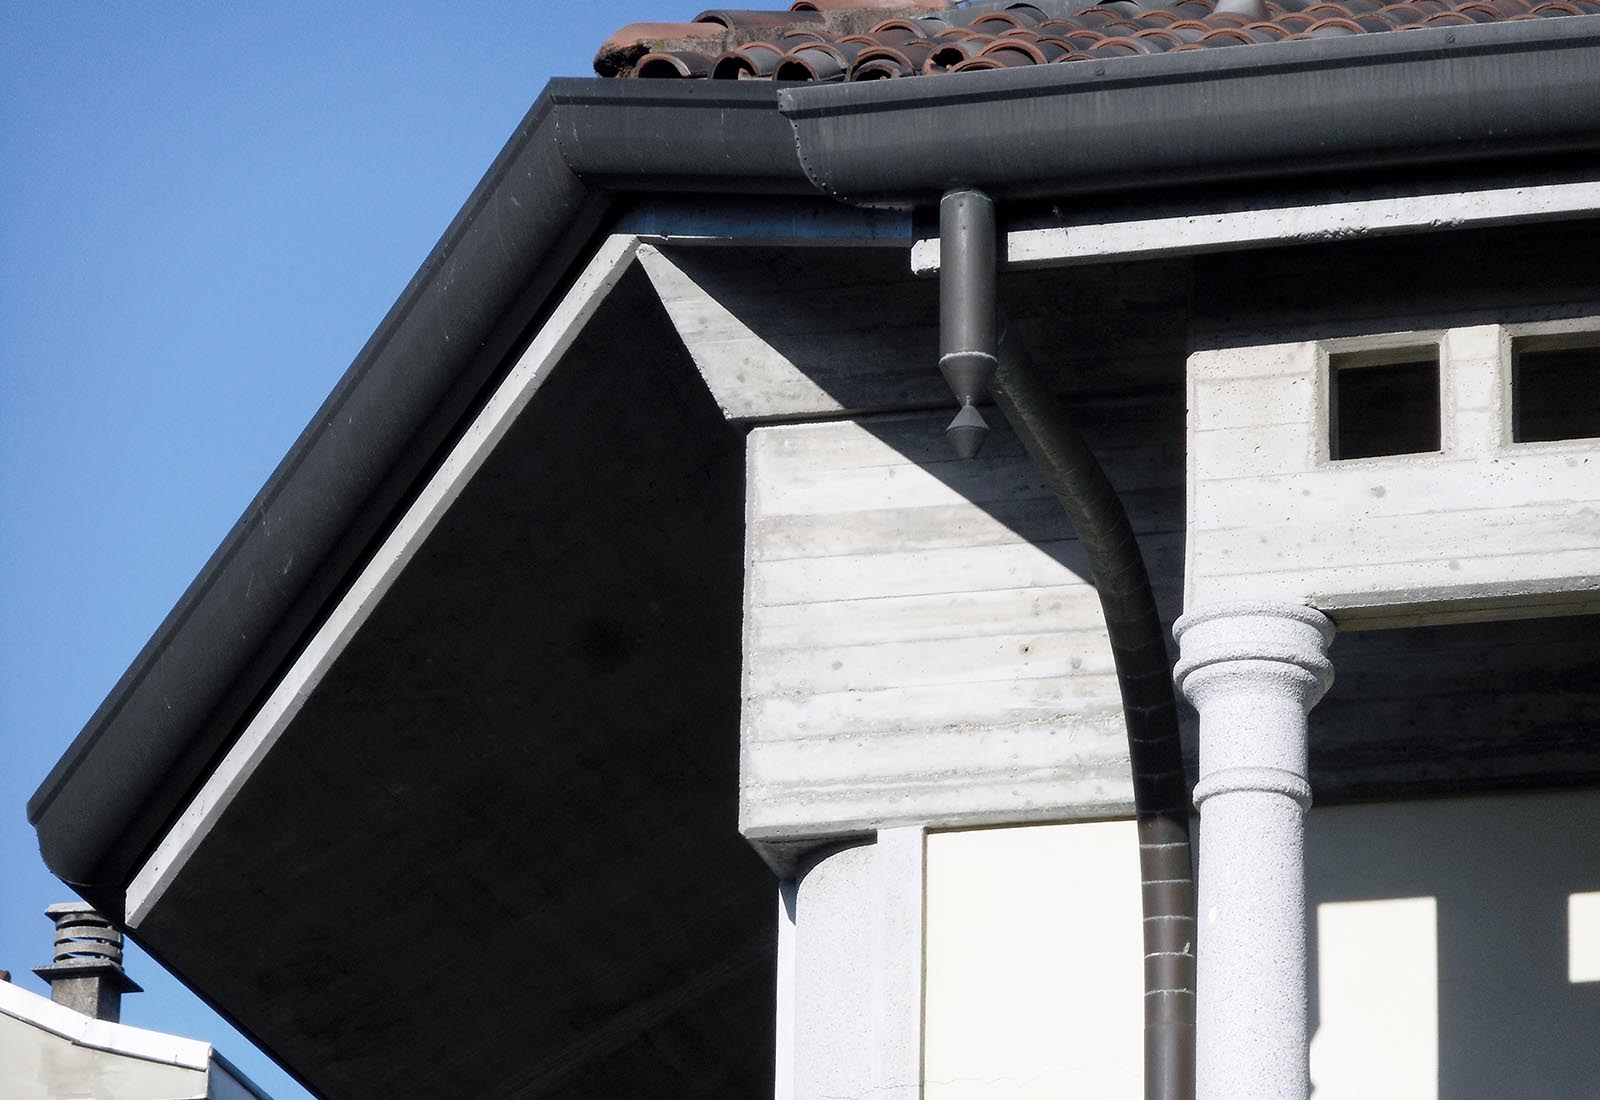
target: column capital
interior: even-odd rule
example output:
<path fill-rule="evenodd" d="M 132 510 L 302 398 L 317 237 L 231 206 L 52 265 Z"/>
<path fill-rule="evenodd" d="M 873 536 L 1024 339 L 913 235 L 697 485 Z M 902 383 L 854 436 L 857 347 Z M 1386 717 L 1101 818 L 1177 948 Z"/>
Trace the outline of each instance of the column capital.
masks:
<path fill-rule="evenodd" d="M 1332 686 L 1333 668 L 1325 653 L 1336 631 L 1333 622 L 1316 609 L 1300 604 L 1273 602 L 1253 602 L 1210 605 L 1182 615 L 1173 627 L 1181 655 L 1174 669 L 1175 684 L 1190 702 L 1199 708 L 1203 696 L 1220 687 L 1276 687 L 1297 694 L 1301 705 L 1308 710 Z"/>

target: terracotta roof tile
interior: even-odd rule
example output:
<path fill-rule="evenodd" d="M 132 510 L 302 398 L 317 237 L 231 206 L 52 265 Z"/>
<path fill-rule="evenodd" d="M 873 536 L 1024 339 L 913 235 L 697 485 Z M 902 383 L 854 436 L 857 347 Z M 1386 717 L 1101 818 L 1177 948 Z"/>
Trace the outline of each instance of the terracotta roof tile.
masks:
<path fill-rule="evenodd" d="M 1345 37 L 1399 30 L 1524 19 L 1600 14 L 1600 0 L 1330 0 L 1035 0 L 1031 3 L 1000 0 L 798 0 L 788 9 L 709 9 L 687 22 L 639 23 L 623 28 L 603 44 L 594 62 L 601 76 L 652 78 L 767 79 L 827 82 L 882 79 L 1072 62 L 1088 59 L 1303 39 Z"/>

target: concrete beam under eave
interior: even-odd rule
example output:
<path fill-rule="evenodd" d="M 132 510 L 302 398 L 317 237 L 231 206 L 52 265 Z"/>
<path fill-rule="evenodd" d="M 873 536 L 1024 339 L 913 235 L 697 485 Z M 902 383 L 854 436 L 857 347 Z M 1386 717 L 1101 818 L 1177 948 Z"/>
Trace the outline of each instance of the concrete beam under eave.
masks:
<path fill-rule="evenodd" d="M 1139 260 L 1266 247 L 1298 245 L 1362 238 L 1592 217 L 1600 205 L 1600 180 L 1553 184 L 1248 208 L 1193 211 L 1167 216 L 1018 229 L 1006 234 L 1001 265 L 1016 269 L 1119 260 Z M 935 274 L 940 266 L 939 240 L 931 238 L 917 241 L 912 247 L 911 268 L 919 275 Z"/>

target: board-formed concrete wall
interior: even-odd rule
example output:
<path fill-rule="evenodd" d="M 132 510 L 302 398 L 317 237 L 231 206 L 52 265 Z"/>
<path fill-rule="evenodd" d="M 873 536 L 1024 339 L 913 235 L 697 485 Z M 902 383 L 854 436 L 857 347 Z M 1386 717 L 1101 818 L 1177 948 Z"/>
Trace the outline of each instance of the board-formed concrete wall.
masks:
<path fill-rule="evenodd" d="M 1308 601 L 1344 624 L 1434 622 L 1485 614 L 1578 613 L 1600 609 L 1600 439 L 1518 444 L 1510 439 L 1510 340 L 1520 335 L 1600 330 L 1600 317 L 1507 326 L 1492 325 L 1199 351 L 1189 358 L 1187 607 L 1256 598 Z M 1438 347 L 1442 447 L 1439 452 L 1346 460 L 1329 458 L 1329 356 L 1348 352 Z"/>
<path fill-rule="evenodd" d="M 1099 603 L 1082 553 L 1053 493 L 1001 421 L 979 462 L 962 462 L 949 451 L 942 412 L 753 428 L 748 443 L 741 825 L 756 840 L 852 835 L 897 822 L 946 825 L 1107 816 L 1132 807 L 1118 687 Z M 1175 609 L 1181 552 L 1180 469 L 1155 432 L 1105 450 L 1104 459 L 1126 491 L 1165 606 Z"/>

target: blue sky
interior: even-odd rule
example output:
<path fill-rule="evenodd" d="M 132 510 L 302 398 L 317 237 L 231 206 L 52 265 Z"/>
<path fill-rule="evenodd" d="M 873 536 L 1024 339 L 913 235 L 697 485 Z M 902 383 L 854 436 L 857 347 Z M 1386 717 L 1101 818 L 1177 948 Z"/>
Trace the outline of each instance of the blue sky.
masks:
<path fill-rule="evenodd" d="M 47 904 L 72 896 L 43 869 L 23 804 L 249 501 L 393 301 L 550 75 L 587 75 L 594 48 L 615 28 L 638 19 L 689 18 L 700 8 L 684 0 L 597 0 L 436 3 L 0 2 L 0 963 L 24 988 L 45 989 L 27 970 L 48 960 Z M 148 991 L 125 1004 L 124 1022 L 209 1040 L 281 1100 L 306 1094 L 152 962 L 135 952 L 129 969 Z"/>

